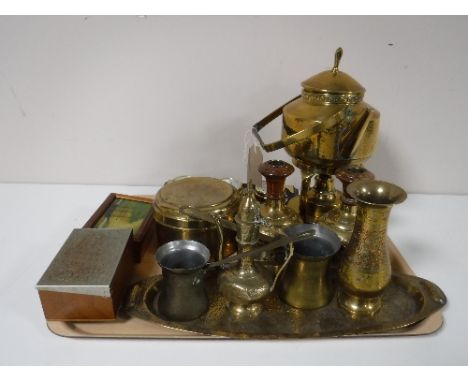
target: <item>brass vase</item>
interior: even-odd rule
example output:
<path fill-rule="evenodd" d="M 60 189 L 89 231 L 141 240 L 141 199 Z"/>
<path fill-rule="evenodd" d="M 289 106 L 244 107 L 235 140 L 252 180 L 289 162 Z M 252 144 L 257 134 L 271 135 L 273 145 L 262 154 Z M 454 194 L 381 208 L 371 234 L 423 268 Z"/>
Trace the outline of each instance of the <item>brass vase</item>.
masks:
<path fill-rule="evenodd" d="M 357 203 L 356 219 L 353 232 L 350 241 L 343 254 L 338 272 L 341 289 L 339 296 L 339 305 L 354 316 L 363 315 L 373 315 L 382 307 L 381 294 L 390 281 L 391 277 L 391 264 L 386 243 L 387 237 L 387 228 L 390 211 L 393 205 L 403 202 L 407 195 L 405 191 L 396 185 L 382 181 L 370 180 L 363 180 L 351 184 L 347 189 L 349 195 L 355 199 Z"/>

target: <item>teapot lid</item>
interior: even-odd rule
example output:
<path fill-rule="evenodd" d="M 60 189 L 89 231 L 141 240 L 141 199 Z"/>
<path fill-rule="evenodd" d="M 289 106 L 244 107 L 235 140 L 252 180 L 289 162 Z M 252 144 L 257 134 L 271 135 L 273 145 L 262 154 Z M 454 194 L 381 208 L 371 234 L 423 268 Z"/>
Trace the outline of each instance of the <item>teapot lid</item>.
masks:
<path fill-rule="evenodd" d="M 316 105 L 345 104 L 353 104 L 361 102 L 365 92 L 365 88 L 353 78 L 349 75 L 339 70 L 339 64 L 343 54 L 343 48 L 338 48 L 335 53 L 335 60 L 333 68 L 319 73 L 302 82 L 303 89 L 302 96 L 306 102 Z"/>

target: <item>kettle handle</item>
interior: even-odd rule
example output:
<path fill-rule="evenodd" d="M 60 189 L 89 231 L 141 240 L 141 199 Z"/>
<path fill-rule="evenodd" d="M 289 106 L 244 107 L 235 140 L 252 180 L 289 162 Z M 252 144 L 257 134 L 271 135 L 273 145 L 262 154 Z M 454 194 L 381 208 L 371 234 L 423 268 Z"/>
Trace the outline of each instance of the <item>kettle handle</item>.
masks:
<path fill-rule="evenodd" d="M 290 145 L 298 143 L 301 141 L 309 139 L 311 135 L 320 132 L 323 124 L 320 122 L 315 122 L 302 130 L 293 134 L 289 135 L 283 139 L 267 144 L 265 144 L 259 133 L 260 130 L 275 119 L 282 113 L 282 109 L 288 104 L 301 97 L 301 95 L 299 95 L 272 112 L 254 125 L 252 130 L 253 134 L 257 139 L 263 149 L 267 152 L 275 151 Z M 338 119 L 342 118 L 339 111 L 334 117 Z"/>
<path fill-rule="evenodd" d="M 266 116 L 260 121 L 253 125 L 252 131 L 254 136 L 256 137 L 260 144 L 263 149 L 267 152 L 275 151 L 286 146 L 282 139 L 280 140 L 269 144 L 265 144 L 263 140 L 259 134 L 260 130 L 270 123 L 282 114 L 282 109 L 288 104 L 296 100 L 302 96 L 298 95 L 272 112 Z"/>
<path fill-rule="evenodd" d="M 268 115 L 254 125 L 252 130 L 253 134 L 257 139 L 263 149 L 267 152 L 271 152 L 308 139 L 313 135 L 318 133 L 326 129 L 335 128 L 347 119 L 347 115 L 349 112 L 349 106 L 345 104 L 343 108 L 332 115 L 326 120 L 322 122 L 316 121 L 303 129 L 280 140 L 267 144 L 265 144 L 259 134 L 260 130 L 280 115 L 284 106 L 297 99 L 302 96 L 297 96 Z M 371 120 L 371 116 L 375 113 L 366 109 L 362 118 L 363 122 L 359 125 L 362 126 L 358 131 L 358 136 L 353 142 L 352 151 L 354 151 L 362 138 L 363 134 Z"/>

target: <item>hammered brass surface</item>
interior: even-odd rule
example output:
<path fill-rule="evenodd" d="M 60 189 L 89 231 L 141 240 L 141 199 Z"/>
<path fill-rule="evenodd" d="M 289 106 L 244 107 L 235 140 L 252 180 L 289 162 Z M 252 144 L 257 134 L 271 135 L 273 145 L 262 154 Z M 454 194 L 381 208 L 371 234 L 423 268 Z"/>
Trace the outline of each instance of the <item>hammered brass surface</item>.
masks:
<path fill-rule="evenodd" d="M 381 308 L 380 296 L 390 281 L 391 277 L 391 266 L 388 248 L 386 244 L 388 219 L 393 204 L 400 203 L 406 199 L 406 192 L 399 187 L 387 182 L 372 180 L 363 180 L 351 184 L 347 189 L 348 193 L 357 201 L 356 219 L 353 232 L 349 243 L 344 250 L 339 268 L 339 281 L 345 292 L 340 295 L 340 302 L 343 307 L 353 314 L 374 314 Z"/>
<path fill-rule="evenodd" d="M 157 309 L 153 311 L 152 304 L 159 291 L 161 279 L 159 276 L 144 280 L 134 285 L 129 295 L 126 311 L 130 316 L 156 323 L 166 327 L 192 332 L 234 338 L 253 338 L 272 339 L 287 338 L 334 337 L 370 333 L 383 333 L 407 327 L 420 321 L 443 307 L 446 303 L 446 297 L 436 285 L 428 281 L 414 276 L 394 274 L 391 282 L 382 295 L 383 306 L 372 318 L 368 316 L 353 318 L 338 306 L 335 296 L 327 306 L 317 310 L 302 310 L 291 307 L 282 302 L 274 292 L 263 300 L 263 310 L 255 317 L 237 317 L 231 314 L 226 299 L 216 291 L 216 273 L 212 273 L 207 276 L 206 281 L 209 293 L 210 307 L 207 313 L 195 320 L 182 323 L 170 322 L 160 315 Z"/>

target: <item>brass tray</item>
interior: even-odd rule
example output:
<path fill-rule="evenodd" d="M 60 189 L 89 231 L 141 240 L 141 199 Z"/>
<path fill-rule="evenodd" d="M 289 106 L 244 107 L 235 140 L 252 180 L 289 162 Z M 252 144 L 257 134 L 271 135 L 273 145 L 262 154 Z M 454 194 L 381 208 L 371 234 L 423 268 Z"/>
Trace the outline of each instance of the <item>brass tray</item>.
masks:
<path fill-rule="evenodd" d="M 336 297 L 324 308 L 312 310 L 302 310 L 293 308 L 281 301 L 276 293 L 271 293 L 262 303 L 264 310 L 256 317 L 234 318 L 229 312 L 225 298 L 217 292 L 216 284 L 217 272 L 213 272 L 205 278 L 209 292 L 210 307 L 206 314 L 197 319 L 186 322 L 172 322 L 165 319 L 158 310 L 157 304 L 162 278 L 158 276 L 141 281 L 133 286 L 127 303 L 126 312 L 130 315 L 172 328 L 231 338 L 253 338 L 266 339 L 322 337 L 336 337 L 356 334 L 375 333 L 397 330 L 416 323 L 443 307 L 446 302 L 445 295 L 435 284 L 415 276 L 394 274 L 390 284 L 385 290 L 383 297 L 383 307 L 373 318 L 368 317 L 351 319 L 348 314 L 339 308 Z"/>
<path fill-rule="evenodd" d="M 221 336 L 205 334 L 168 326 L 129 315 L 122 311 L 117 320 L 101 322 L 80 322 L 48 320 L 47 326 L 51 332 L 57 335 L 66 337 L 111 338 L 150 338 L 191 339 L 195 338 L 202 339 L 214 339 L 227 338 Z M 349 336 L 393 336 L 424 335 L 434 333 L 443 326 L 443 314 L 440 310 L 433 313 L 428 317 L 419 322 L 404 328 L 385 332 L 352 334 Z M 150 230 L 149 245 L 145 247 L 141 262 L 135 265 L 133 272 L 133 282 L 138 282 L 159 275 L 161 271 L 154 258 L 154 253 L 157 245 L 154 235 L 154 231 Z M 412 270 L 392 241 L 388 239 L 389 251 L 394 272 L 410 275 L 415 275 Z"/>
<path fill-rule="evenodd" d="M 204 334 L 172 327 L 132 316 L 121 314 L 118 320 L 107 322 L 81 322 L 47 321 L 48 328 L 55 334 L 67 337 L 117 338 L 154 338 L 191 339 L 195 338 L 202 339 L 219 339 L 227 337 Z M 439 310 L 423 320 L 413 325 L 401 329 L 376 333 L 369 333 L 351 334 L 350 337 L 375 336 L 404 336 L 425 335 L 433 333 L 441 328 L 443 324 L 443 313 Z M 134 281 L 138 282 L 147 277 L 153 277 L 159 274 L 160 270 L 153 258 L 154 248 L 153 242 L 153 249 L 149 249 L 145 254 L 141 263 L 137 264 L 134 270 Z M 394 244 L 389 239 L 389 247 L 392 263 L 392 268 L 399 273 L 412 275 L 413 272 Z"/>

